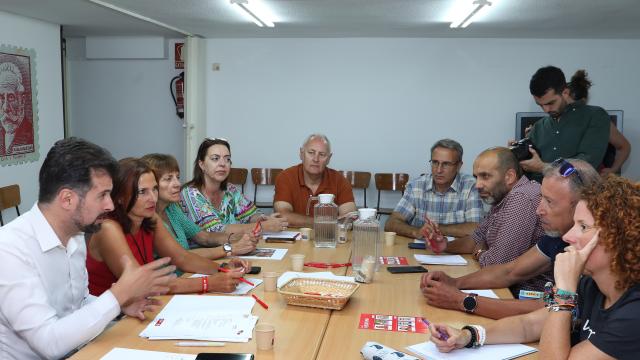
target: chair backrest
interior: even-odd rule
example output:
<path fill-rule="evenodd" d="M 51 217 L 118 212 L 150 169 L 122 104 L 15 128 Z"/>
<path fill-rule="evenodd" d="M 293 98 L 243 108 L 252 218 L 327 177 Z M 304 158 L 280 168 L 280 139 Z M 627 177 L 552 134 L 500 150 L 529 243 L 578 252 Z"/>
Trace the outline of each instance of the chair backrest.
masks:
<path fill-rule="evenodd" d="M 342 170 L 341 173 L 347 180 L 351 185 L 353 189 L 363 189 L 364 206 L 366 209 L 367 205 L 367 190 L 369 186 L 371 178 L 371 172 L 352 171 Z"/>
<path fill-rule="evenodd" d="M 403 195 L 406 185 L 409 180 L 409 175 L 405 173 L 377 173 L 374 175 L 375 183 L 376 187 L 378 191 L 377 202 L 377 207 L 378 213 L 388 214 L 392 213 L 390 209 L 384 209 L 384 211 L 380 211 L 380 196 L 382 191 L 400 191 Z"/>
<path fill-rule="evenodd" d="M 244 188 L 248 175 L 248 169 L 244 168 L 231 168 L 230 173 L 228 178 L 228 182 L 236 185 L 240 185 L 243 193 L 244 193 Z"/>
<path fill-rule="evenodd" d="M 15 184 L 7 186 L 0 188 L 0 225 L 4 225 L 2 217 L 1 211 L 13 207 L 15 207 L 18 216 L 20 215 L 19 206 L 21 202 L 20 189 L 19 184 Z"/>
<path fill-rule="evenodd" d="M 267 203 L 260 203 L 260 204 L 256 202 L 257 196 L 257 190 L 259 186 L 264 185 L 275 185 L 275 181 L 277 176 L 283 169 L 277 168 L 252 168 L 251 173 L 252 181 L 254 185 L 254 196 L 253 200 L 257 207 L 272 207 L 267 205 Z"/>

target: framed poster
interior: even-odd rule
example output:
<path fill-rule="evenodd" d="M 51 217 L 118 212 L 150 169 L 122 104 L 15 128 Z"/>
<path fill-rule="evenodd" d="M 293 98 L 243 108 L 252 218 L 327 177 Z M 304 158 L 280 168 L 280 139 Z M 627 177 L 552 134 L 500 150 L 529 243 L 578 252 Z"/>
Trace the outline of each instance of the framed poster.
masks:
<path fill-rule="evenodd" d="M 35 50 L 2 44 L 0 48 L 0 166 L 11 165 L 27 162 L 37 161 L 39 157 L 38 128 L 37 93 L 35 62 Z"/>

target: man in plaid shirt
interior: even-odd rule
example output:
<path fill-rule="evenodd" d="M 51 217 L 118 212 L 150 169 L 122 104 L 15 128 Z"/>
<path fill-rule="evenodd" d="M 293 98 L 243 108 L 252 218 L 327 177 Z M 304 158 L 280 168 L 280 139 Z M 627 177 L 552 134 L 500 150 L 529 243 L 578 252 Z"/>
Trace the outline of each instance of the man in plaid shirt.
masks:
<path fill-rule="evenodd" d="M 421 238 L 426 227 L 437 226 L 444 235 L 459 237 L 470 235 L 481 220 L 484 214 L 483 204 L 475 187 L 475 181 L 473 177 L 459 172 L 462 165 L 463 147 L 457 142 L 450 139 L 443 139 L 436 142 L 431 149 L 431 173 L 422 175 L 408 184 L 402 198 L 392 213 L 385 226 L 385 231 L 393 231 L 400 235 L 413 238 Z M 425 221 L 426 216 L 430 219 L 436 226 Z"/>

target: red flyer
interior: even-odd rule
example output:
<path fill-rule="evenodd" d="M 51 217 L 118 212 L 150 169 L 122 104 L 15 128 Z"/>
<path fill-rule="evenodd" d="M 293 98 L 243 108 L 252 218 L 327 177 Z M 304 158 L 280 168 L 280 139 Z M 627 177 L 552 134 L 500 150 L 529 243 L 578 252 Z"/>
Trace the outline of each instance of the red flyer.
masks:
<path fill-rule="evenodd" d="M 422 317 L 388 315 L 378 314 L 361 314 L 359 324 L 359 329 L 379 330 L 399 332 L 416 333 L 428 333 L 428 321 Z"/>
<path fill-rule="evenodd" d="M 382 256 L 384 257 L 379 257 L 379 263 L 383 265 L 408 265 L 408 261 L 407 261 L 406 257 L 386 257 Z"/>

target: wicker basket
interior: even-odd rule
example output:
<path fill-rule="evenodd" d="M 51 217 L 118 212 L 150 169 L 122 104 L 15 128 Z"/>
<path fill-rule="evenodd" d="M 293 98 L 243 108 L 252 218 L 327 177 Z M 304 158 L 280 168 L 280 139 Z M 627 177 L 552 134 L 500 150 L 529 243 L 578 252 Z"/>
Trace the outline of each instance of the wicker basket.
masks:
<path fill-rule="evenodd" d="M 293 278 L 278 289 L 278 292 L 283 295 L 288 304 L 295 305 L 328 309 L 341 310 L 346 304 L 351 296 L 358 288 L 359 284 L 352 282 L 314 278 Z"/>

